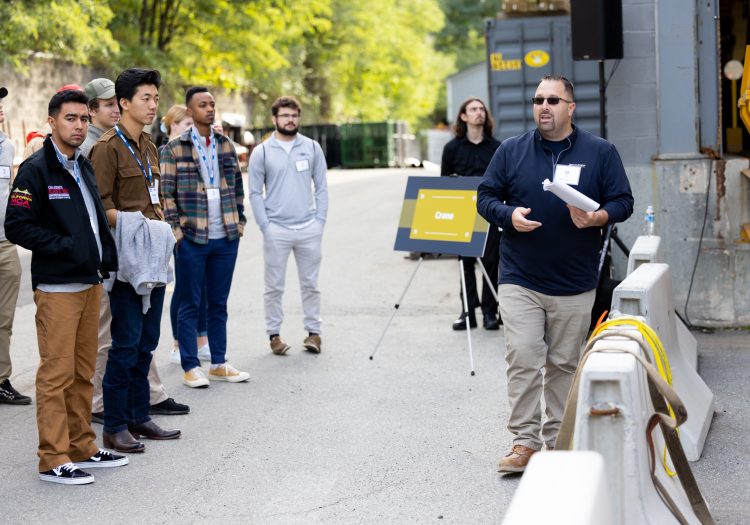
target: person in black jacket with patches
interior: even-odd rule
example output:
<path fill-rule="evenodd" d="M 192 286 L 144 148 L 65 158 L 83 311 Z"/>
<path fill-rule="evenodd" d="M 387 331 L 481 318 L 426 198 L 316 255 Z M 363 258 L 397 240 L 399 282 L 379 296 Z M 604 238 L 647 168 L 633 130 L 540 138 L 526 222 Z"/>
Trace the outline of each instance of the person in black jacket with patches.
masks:
<path fill-rule="evenodd" d="M 54 95 L 49 104 L 48 120 L 51 130 L 42 147 L 21 165 L 10 194 L 5 221 L 5 232 L 10 241 L 32 251 L 31 269 L 40 360 L 36 381 L 38 436 L 39 476 L 41 480 L 65 484 L 86 484 L 94 481 L 94 477 L 80 468 L 121 466 L 128 463 L 128 458 L 98 448 L 90 423 L 93 374 L 97 349 L 99 305 L 103 278 L 117 269 L 117 254 L 97 188 L 93 168 L 78 148 L 86 138 L 89 119 L 87 98 L 82 91 L 65 90 Z"/>

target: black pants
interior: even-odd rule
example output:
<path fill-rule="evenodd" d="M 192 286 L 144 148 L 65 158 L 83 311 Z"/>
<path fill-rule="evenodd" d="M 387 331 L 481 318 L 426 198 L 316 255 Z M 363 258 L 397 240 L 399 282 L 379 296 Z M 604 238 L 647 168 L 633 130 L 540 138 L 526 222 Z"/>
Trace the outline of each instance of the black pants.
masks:
<path fill-rule="evenodd" d="M 480 267 L 480 279 L 483 283 L 482 287 L 481 304 L 479 299 L 475 268 L 476 262 L 476 258 L 472 257 L 459 257 L 463 261 L 465 282 L 469 306 L 469 311 L 473 312 L 476 307 L 481 306 L 483 312 L 496 314 L 498 309 L 498 304 L 482 273 Z M 498 271 L 499 265 L 499 246 L 501 233 L 496 226 L 490 225 L 488 236 L 484 254 L 481 260 L 496 290 L 499 275 Z M 459 287 L 462 307 L 463 309 L 463 296 Z"/>

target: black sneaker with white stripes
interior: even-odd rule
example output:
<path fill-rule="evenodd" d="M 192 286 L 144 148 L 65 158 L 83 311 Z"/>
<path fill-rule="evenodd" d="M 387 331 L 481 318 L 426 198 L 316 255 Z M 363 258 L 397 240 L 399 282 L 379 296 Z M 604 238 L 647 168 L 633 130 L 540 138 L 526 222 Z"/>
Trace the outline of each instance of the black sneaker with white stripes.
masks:
<path fill-rule="evenodd" d="M 76 462 L 74 466 L 81 468 L 100 468 L 115 467 L 127 465 L 129 462 L 127 456 L 117 455 L 103 449 L 100 449 L 95 455 L 84 461 Z"/>
<path fill-rule="evenodd" d="M 63 484 L 74 485 L 89 484 L 95 481 L 94 476 L 80 469 L 74 464 L 69 462 L 47 471 L 39 472 L 39 479 L 44 481 Z"/>

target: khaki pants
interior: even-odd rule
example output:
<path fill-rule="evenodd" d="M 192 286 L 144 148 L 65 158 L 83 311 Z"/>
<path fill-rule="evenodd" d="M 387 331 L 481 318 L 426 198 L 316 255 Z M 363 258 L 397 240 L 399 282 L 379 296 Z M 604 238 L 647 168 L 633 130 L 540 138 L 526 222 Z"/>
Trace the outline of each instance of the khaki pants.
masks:
<path fill-rule="evenodd" d="M 92 412 L 98 413 L 104 411 L 103 400 L 102 381 L 105 373 L 108 356 L 112 341 L 110 330 L 111 316 L 108 294 L 103 290 L 101 297 L 99 311 L 98 346 L 94 376 L 92 380 L 94 389 L 93 393 Z M 148 376 L 150 395 L 150 405 L 155 405 L 168 399 L 168 395 L 159 375 L 155 360 L 152 358 Z"/>
<path fill-rule="evenodd" d="M 37 307 L 35 316 L 40 357 L 36 383 L 38 432 L 39 436 L 39 472 L 46 471 L 68 462 L 82 461 L 94 455 L 98 450 L 90 423 L 92 391 L 91 378 L 95 367 L 99 302 L 102 286 L 96 285 L 82 292 L 72 293 L 48 293 L 36 290 L 33 297 Z"/>
<path fill-rule="evenodd" d="M 539 450 L 542 444 L 554 446 L 564 409 L 565 402 L 579 361 L 581 348 L 588 331 L 595 294 L 595 290 L 572 296 L 551 296 L 539 293 L 517 285 L 503 284 L 498 289 L 500 312 L 503 320 L 506 349 L 508 396 L 511 412 L 507 429 L 514 435 L 513 443 Z M 544 395 L 546 420 L 541 424 L 541 399 Z"/>
<path fill-rule="evenodd" d="M 0 242 L 0 383 L 11 376 L 12 370 L 10 355 L 10 341 L 21 277 L 21 268 L 16 246 L 8 241 L 4 240 Z"/>

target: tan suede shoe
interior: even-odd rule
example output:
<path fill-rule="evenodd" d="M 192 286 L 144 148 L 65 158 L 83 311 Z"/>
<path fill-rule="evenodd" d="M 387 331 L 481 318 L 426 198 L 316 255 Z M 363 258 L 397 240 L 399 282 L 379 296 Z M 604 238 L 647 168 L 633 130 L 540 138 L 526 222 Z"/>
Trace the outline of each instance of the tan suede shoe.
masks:
<path fill-rule="evenodd" d="M 284 355 L 291 347 L 279 336 L 274 336 L 270 342 L 270 347 L 273 354 L 278 355 Z"/>
<path fill-rule="evenodd" d="M 538 451 L 522 445 L 514 445 L 511 452 L 500 460 L 498 467 L 498 472 L 507 473 L 519 473 L 524 471 L 532 455 Z"/>
<path fill-rule="evenodd" d="M 304 338 L 303 345 L 307 351 L 318 354 L 321 352 L 322 343 L 321 336 L 314 334 Z"/>

